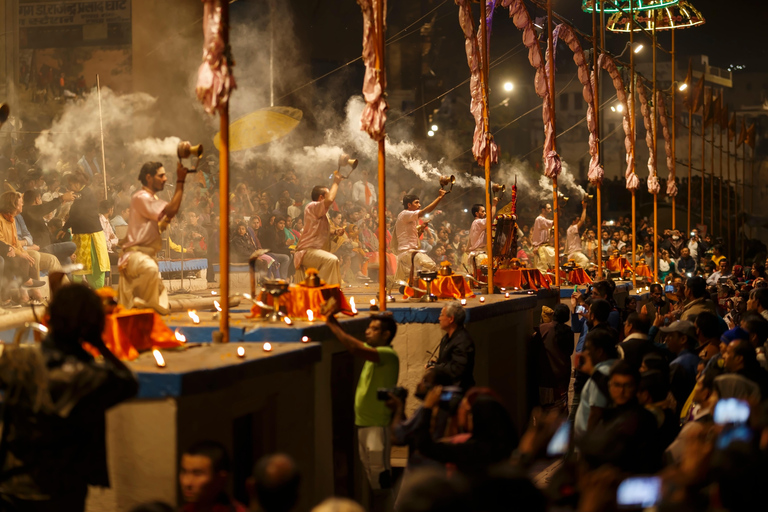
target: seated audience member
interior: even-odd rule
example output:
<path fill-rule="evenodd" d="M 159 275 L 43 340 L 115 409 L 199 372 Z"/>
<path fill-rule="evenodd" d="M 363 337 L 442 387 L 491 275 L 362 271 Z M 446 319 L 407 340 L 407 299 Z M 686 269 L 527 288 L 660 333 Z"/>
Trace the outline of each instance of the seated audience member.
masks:
<path fill-rule="evenodd" d="M 248 479 L 246 484 L 250 498 L 250 510 L 254 512 L 289 512 L 294 509 L 299 497 L 300 475 L 295 463 L 289 455 L 281 454 L 265 456 L 258 460 L 254 468 L 252 477 Z"/>
<path fill-rule="evenodd" d="M 720 350 L 720 338 L 724 331 L 719 320 L 718 316 L 708 311 L 704 311 L 697 316 L 694 323 L 696 328 L 697 340 L 700 348 L 698 349 L 700 361 L 706 366 L 710 359 L 717 356 Z"/>
<path fill-rule="evenodd" d="M 768 376 L 757 360 L 757 354 L 754 348 L 747 339 L 735 339 L 729 343 L 723 356 L 724 367 L 726 372 L 740 375 L 750 380 L 759 386 L 762 395 L 768 397 Z"/>
<path fill-rule="evenodd" d="M 230 458 L 225 448 L 219 443 L 212 441 L 201 441 L 188 448 L 183 452 L 179 472 L 179 480 L 184 504 L 181 508 L 180 512 L 217 512 L 221 510 L 236 512 L 246 512 L 246 508 L 228 496 L 225 489 L 230 475 Z"/>
<path fill-rule="evenodd" d="M 672 323 L 669 327 L 661 327 L 660 331 L 664 334 L 664 341 L 667 348 L 672 354 L 672 360 L 669 364 L 670 372 L 671 391 L 677 403 L 679 413 L 696 383 L 699 359 L 695 352 L 697 343 L 695 326 L 691 322 L 681 320 Z"/>
<path fill-rule="evenodd" d="M 651 473 L 660 468 L 662 450 L 657 441 L 658 431 L 656 419 L 637 399 L 637 393 L 639 381 L 639 373 L 626 362 L 620 360 L 611 365 L 608 382 L 610 397 L 613 407 L 605 409 L 598 422 L 577 442 L 587 464 L 594 468 L 604 464 L 610 464 L 630 473 Z"/>
<path fill-rule="evenodd" d="M 604 411 L 609 405 L 610 397 L 607 384 L 607 376 L 613 363 L 618 359 L 618 355 L 615 343 L 615 338 L 607 330 L 598 330 L 587 333 L 584 350 L 582 354 L 583 363 L 580 370 L 589 376 L 581 392 L 581 398 L 574 418 L 574 435 L 577 439 L 585 434 L 597 425 Z"/>
<path fill-rule="evenodd" d="M 679 433 L 679 417 L 676 413 L 676 403 L 670 392 L 668 376 L 659 371 L 653 370 L 641 374 L 637 393 L 638 401 L 650 412 L 654 415 L 658 429 L 657 439 L 662 450 L 666 449 Z"/>
<path fill-rule="evenodd" d="M 443 307 L 439 318 L 440 328 L 446 333 L 440 342 L 438 356 L 434 363 L 435 368 L 443 370 L 453 378 L 453 385 L 460 386 L 465 392 L 475 384 L 474 378 L 475 348 L 474 342 L 464 325 L 466 314 L 464 309 L 458 302 L 454 301 Z"/>
<path fill-rule="evenodd" d="M 3 435 L 0 447 L 2 474 L 0 481 L 0 511 L 31 511 L 83 512 L 89 486 L 109 487 L 105 437 L 106 433 L 105 413 L 110 408 L 134 396 L 138 390 L 138 383 L 131 370 L 108 349 L 101 338 L 105 320 L 101 299 L 89 288 L 83 285 L 65 285 L 56 292 L 49 308 L 48 333 L 42 343 L 26 347 L 7 346 L 0 356 L 0 389 L 4 392 Z M 99 351 L 104 360 L 98 363 L 83 346 L 84 342 Z"/>
<path fill-rule="evenodd" d="M 506 409 L 497 399 L 488 394 L 477 395 L 471 407 L 471 421 L 467 425 L 470 435 L 463 443 L 435 442 L 432 438 L 429 426 L 431 422 L 433 409 L 439 403 L 443 390 L 442 386 L 435 386 L 427 395 L 424 401 L 424 409 L 425 419 L 418 428 L 416 446 L 423 455 L 438 462 L 455 464 L 459 472 L 470 478 L 484 474 L 490 466 L 509 459 L 517 443 L 517 438 L 512 422 Z M 468 395 L 472 394 L 471 389 Z"/>
<path fill-rule="evenodd" d="M 649 322 L 637 313 L 630 313 L 624 324 L 624 339 L 618 346 L 621 357 L 625 360 L 634 368 L 639 370 L 643 357 L 654 349 L 653 343 L 649 338 L 647 334 L 650 328 Z"/>
<path fill-rule="evenodd" d="M 545 407 L 555 407 L 565 410 L 567 406 L 568 387 L 570 382 L 571 370 L 571 356 L 574 350 L 573 335 L 570 327 L 566 325 L 570 314 L 569 308 L 564 304 L 557 304 L 554 309 L 552 321 L 543 323 L 535 330 L 532 348 L 536 353 L 539 396 L 539 404 Z"/>

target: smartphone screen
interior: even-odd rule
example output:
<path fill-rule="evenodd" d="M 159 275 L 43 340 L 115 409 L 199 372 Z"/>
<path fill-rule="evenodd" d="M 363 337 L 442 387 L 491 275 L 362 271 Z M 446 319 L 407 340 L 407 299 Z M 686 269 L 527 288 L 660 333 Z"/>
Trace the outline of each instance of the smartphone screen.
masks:
<path fill-rule="evenodd" d="M 661 487 L 661 478 L 656 476 L 640 476 L 636 477 L 630 477 L 620 483 L 617 492 L 617 505 L 621 508 L 646 508 L 655 506 L 660 501 Z"/>
<path fill-rule="evenodd" d="M 749 404 L 745 401 L 734 398 L 720 399 L 715 406 L 714 417 L 715 423 L 720 425 L 733 424 L 739 424 L 746 423 L 750 415 L 750 409 Z"/>
<path fill-rule="evenodd" d="M 674 285 L 673 285 L 670 284 L 665 286 L 665 293 L 667 293 L 674 292 L 675 290 Z"/>
<path fill-rule="evenodd" d="M 571 423 L 566 419 L 560 426 L 550 441 L 547 447 L 547 456 L 554 457 L 564 455 L 567 451 L 570 441 Z"/>
<path fill-rule="evenodd" d="M 586 308 L 583 306 L 579 305 L 578 307 L 577 305 L 575 312 L 578 314 L 583 314 L 586 312 Z"/>
<path fill-rule="evenodd" d="M 447 402 L 451 400 L 453 395 L 453 391 L 443 391 L 440 396 L 440 400 L 444 402 Z"/>
<path fill-rule="evenodd" d="M 732 442 L 736 441 L 748 443 L 752 441 L 753 434 L 751 429 L 747 426 L 742 424 L 734 426 L 731 428 L 726 427 L 719 435 L 716 442 L 716 448 L 722 450 L 727 448 Z"/>

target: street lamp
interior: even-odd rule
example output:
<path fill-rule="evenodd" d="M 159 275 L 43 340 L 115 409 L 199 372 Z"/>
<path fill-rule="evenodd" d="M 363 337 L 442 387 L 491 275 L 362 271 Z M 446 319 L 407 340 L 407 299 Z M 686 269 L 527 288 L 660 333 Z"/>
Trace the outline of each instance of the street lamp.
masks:
<path fill-rule="evenodd" d="M 427 133 L 427 134 L 429 137 L 433 137 L 435 134 L 436 133 L 432 130 L 429 130 Z"/>
<path fill-rule="evenodd" d="M 687 82 L 684 82 L 679 85 L 678 90 L 681 91 L 681 92 L 686 90 L 688 86 Z"/>
<path fill-rule="evenodd" d="M 510 92 L 514 89 L 514 85 L 512 82 L 508 81 L 504 83 L 503 87 L 505 91 Z"/>
<path fill-rule="evenodd" d="M 435 132 L 438 131 L 438 126 L 435 124 L 434 123 L 431 127 L 431 131 Z"/>

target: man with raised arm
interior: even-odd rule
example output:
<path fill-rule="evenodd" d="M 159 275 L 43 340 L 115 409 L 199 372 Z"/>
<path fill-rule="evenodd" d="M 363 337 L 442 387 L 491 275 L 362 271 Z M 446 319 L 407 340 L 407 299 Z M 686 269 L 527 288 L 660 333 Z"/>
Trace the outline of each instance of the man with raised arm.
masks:
<path fill-rule="evenodd" d="M 313 188 L 311 195 L 312 200 L 304 209 L 304 227 L 294 255 L 294 263 L 297 269 L 301 267 L 308 268 L 317 268 L 319 277 L 329 284 L 341 284 L 340 264 L 338 257 L 329 252 L 330 246 L 330 228 L 327 214 L 337 195 L 339 184 L 343 178 L 337 170 L 333 176 L 333 183 L 330 188 L 323 185 L 318 185 Z"/>
<path fill-rule="evenodd" d="M 569 258 L 574 260 L 579 266 L 586 269 L 590 262 L 583 251 L 581 237 L 578 231 L 585 225 L 587 204 L 585 199 L 582 203 L 582 212 L 580 216 L 574 217 L 571 224 L 566 231 L 566 239 L 565 252 Z"/>
<path fill-rule="evenodd" d="M 551 240 L 550 231 L 555 223 L 546 216 L 552 212 L 552 206 L 549 204 L 540 204 L 540 214 L 535 220 L 532 230 L 531 241 L 534 254 L 535 267 L 542 272 L 547 272 L 550 266 L 556 267 L 556 257 L 554 249 L 551 244 Z"/>
<path fill-rule="evenodd" d="M 404 210 L 398 215 L 395 225 L 395 232 L 397 239 L 397 250 L 398 256 L 395 280 L 398 281 L 407 279 L 411 270 L 412 251 L 419 251 L 419 219 L 432 212 L 447 193 L 447 191 L 441 189 L 436 199 L 422 210 L 420 201 L 417 195 L 408 194 L 403 197 Z M 415 254 L 414 263 L 418 269 L 436 270 L 437 266 L 433 260 L 424 253 Z"/>
<path fill-rule="evenodd" d="M 131 199 L 128 227 L 122 246 L 122 253 L 118 262 L 120 277 L 118 291 L 118 301 L 124 308 L 151 308 L 160 314 L 170 314 L 168 295 L 163 283 L 156 258 L 156 254 L 162 247 L 161 231 L 177 213 L 181 204 L 185 179 L 188 171 L 180 162 L 177 167 L 177 176 L 175 192 L 170 202 L 159 199 L 156 194 L 162 191 L 167 180 L 166 172 L 161 162 L 147 162 L 142 166 L 138 178 L 142 185 L 141 189 L 134 193 Z"/>

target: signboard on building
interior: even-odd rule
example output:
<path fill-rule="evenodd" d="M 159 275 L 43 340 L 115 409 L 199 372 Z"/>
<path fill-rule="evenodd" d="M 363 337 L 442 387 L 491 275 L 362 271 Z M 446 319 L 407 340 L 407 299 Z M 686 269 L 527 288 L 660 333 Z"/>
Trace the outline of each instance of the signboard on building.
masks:
<path fill-rule="evenodd" d="M 19 37 L 20 49 L 47 48 L 60 48 L 90 46 L 114 46 L 131 44 L 131 0 L 92 0 L 86 1 L 64 0 L 57 1 L 35 0 L 19 0 Z"/>

